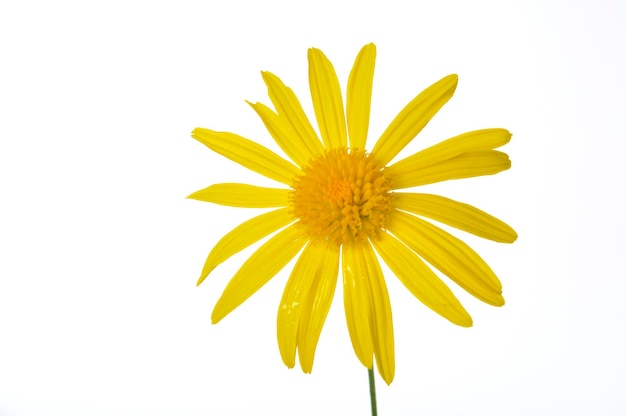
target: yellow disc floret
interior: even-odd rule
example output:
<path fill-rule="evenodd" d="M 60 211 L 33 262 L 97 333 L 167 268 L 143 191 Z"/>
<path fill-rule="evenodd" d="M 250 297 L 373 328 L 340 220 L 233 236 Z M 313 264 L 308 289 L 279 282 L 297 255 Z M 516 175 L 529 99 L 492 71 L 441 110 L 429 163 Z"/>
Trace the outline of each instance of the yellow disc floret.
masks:
<path fill-rule="evenodd" d="M 317 240 L 333 241 L 338 244 L 347 243 L 374 237 L 377 233 L 385 228 L 386 219 L 390 208 L 390 182 L 380 165 L 373 156 L 359 150 L 333 149 L 313 160 L 303 169 L 303 174 L 294 181 L 294 191 L 291 201 L 294 216 L 299 219 L 299 223 L 310 237 Z"/>

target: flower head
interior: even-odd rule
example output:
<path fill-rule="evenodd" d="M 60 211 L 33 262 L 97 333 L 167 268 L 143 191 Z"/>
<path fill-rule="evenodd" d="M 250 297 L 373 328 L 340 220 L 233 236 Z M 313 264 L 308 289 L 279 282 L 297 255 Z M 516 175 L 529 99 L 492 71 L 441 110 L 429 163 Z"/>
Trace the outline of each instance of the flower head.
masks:
<path fill-rule="evenodd" d="M 262 73 L 275 111 L 260 103 L 250 104 L 291 162 L 258 144 L 235 134 L 196 128 L 191 135 L 216 152 L 286 186 L 270 188 L 234 183 L 215 184 L 192 194 L 190 198 L 234 207 L 275 208 L 240 225 L 223 237 L 209 254 L 199 280 L 199 285 L 214 268 L 234 254 L 268 235 L 274 234 L 250 256 L 227 285 L 212 314 L 212 322 L 217 323 L 259 289 L 300 252 L 279 304 L 277 323 L 277 337 L 281 357 L 288 367 L 295 367 L 296 353 L 303 371 L 311 373 L 316 346 L 333 297 L 340 268 L 342 274 L 345 316 L 354 351 L 363 365 L 371 369 L 375 360 L 379 373 L 388 384 L 393 380 L 395 368 L 393 327 L 390 301 L 376 252 L 407 289 L 429 308 L 455 324 L 470 327 L 472 319 L 449 288 L 428 265 L 433 266 L 475 297 L 491 305 L 504 305 L 501 283 L 488 265 L 465 243 L 423 218 L 428 218 L 494 241 L 512 243 L 517 237 L 515 231 L 503 222 L 472 206 L 436 195 L 399 190 L 447 180 L 494 174 L 510 168 L 509 156 L 494 149 L 507 143 L 512 135 L 506 130 L 497 128 L 474 131 L 451 138 L 394 163 L 389 163 L 423 128 L 454 93 L 458 79 L 456 75 L 446 76 L 415 97 L 394 119 L 368 153 L 366 148 L 376 48 L 370 43 L 360 50 L 349 77 L 345 110 L 338 80 L 331 62 L 317 49 L 309 49 L 309 80 L 313 104 L 321 140 L 305 114 L 295 94 L 270 72 Z"/>

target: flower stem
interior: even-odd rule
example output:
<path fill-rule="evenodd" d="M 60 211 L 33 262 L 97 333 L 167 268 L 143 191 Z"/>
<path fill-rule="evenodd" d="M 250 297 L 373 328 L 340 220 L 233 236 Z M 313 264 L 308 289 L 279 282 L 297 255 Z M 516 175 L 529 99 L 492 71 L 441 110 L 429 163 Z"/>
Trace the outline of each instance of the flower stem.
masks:
<path fill-rule="evenodd" d="M 373 368 L 372 369 L 368 369 L 369 387 L 370 391 L 370 396 L 371 406 L 372 416 L 377 416 L 377 407 L 376 396 L 375 381 L 374 377 Z"/>

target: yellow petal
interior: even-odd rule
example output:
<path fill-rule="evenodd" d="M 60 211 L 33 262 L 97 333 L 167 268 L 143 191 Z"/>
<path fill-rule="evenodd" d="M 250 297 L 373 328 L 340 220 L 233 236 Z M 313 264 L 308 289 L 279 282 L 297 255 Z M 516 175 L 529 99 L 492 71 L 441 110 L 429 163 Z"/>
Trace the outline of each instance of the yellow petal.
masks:
<path fill-rule="evenodd" d="M 268 94 L 275 107 L 280 118 L 290 126 L 292 133 L 298 136 L 301 143 L 306 146 L 310 154 L 315 155 L 319 155 L 323 153 L 324 149 L 321 143 L 302 108 L 298 99 L 291 89 L 285 86 L 279 78 L 269 72 L 262 72 L 262 75 L 268 89 Z"/>
<path fill-rule="evenodd" d="M 366 243 L 360 245 L 366 273 L 366 281 L 369 282 L 371 303 L 373 347 L 377 366 L 379 373 L 388 385 L 393 381 L 395 370 L 394 336 L 391 307 L 387 289 L 382 271 L 377 258 L 370 244 Z"/>
<path fill-rule="evenodd" d="M 305 299 L 298 331 L 298 354 L 301 367 L 305 373 L 311 373 L 313 365 L 314 356 L 319 337 L 333 299 L 338 276 L 339 258 L 339 247 L 332 243 L 322 242 L 313 244 L 313 254 L 317 266 L 315 275 L 308 295 Z"/>
<path fill-rule="evenodd" d="M 416 193 L 394 193 L 394 206 L 399 209 L 421 215 L 484 238 L 499 242 L 512 243 L 517 239 L 517 233 L 507 224 L 491 215 L 468 204 L 463 203 L 437 195 Z"/>
<path fill-rule="evenodd" d="M 222 132 L 217 132 L 202 128 L 196 128 L 192 133 L 192 137 L 204 144 L 212 150 L 234 161 L 251 170 L 261 174 L 267 177 L 291 186 L 294 178 L 301 171 L 295 166 L 264 147 L 254 142 L 232 133 Z"/>
<path fill-rule="evenodd" d="M 445 77 L 429 87 L 412 100 L 398 115 L 392 122 L 379 139 L 372 151 L 376 158 L 382 165 L 386 165 L 414 138 L 440 109 L 452 96 L 456 88 L 458 80 L 457 75 L 453 74 Z"/>
<path fill-rule="evenodd" d="M 260 215 L 249 220 L 239 225 L 223 237 L 214 247 L 208 256 L 197 284 L 201 284 L 202 282 L 215 267 L 233 255 L 273 232 L 294 221 L 293 217 L 289 213 L 290 209 L 284 208 Z"/>
<path fill-rule="evenodd" d="M 298 135 L 292 133 L 288 125 L 285 124 L 276 113 L 266 106 L 260 103 L 255 104 L 247 102 L 257 113 L 276 142 L 287 155 L 297 164 L 301 167 L 305 166 L 308 161 L 313 157 L 313 155 Z"/>
<path fill-rule="evenodd" d="M 449 180 L 458 179 L 495 174 L 510 168 L 511 164 L 507 154 L 493 150 L 487 151 L 467 152 L 435 164 L 423 167 L 419 166 L 410 167 L 405 165 L 401 170 L 394 165 L 388 168 L 386 172 L 392 179 L 392 189 L 398 189 L 407 188 Z"/>
<path fill-rule="evenodd" d="M 307 241 L 302 235 L 300 231 L 292 225 L 274 236 L 264 244 L 247 260 L 230 281 L 215 306 L 212 315 L 212 322 L 217 323 L 259 289 L 277 273 L 294 257 Z"/>
<path fill-rule="evenodd" d="M 502 285 L 489 266 L 470 248 L 463 242 L 437 227 L 412 215 L 395 210 L 392 215 L 388 230 L 418 254 L 478 299 L 495 306 L 501 306 L 505 303 L 501 293 Z"/>
<path fill-rule="evenodd" d="M 309 66 L 309 81 L 313 105 L 322 138 L 325 145 L 326 149 L 344 148 L 347 147 L 346 127 L 345 120 L 341 89 L 334 68 L 332 64 L 320 50 L 311 47 L 308 52 Z"/>
<path fill-rule="evenodd" d="M 410 171 L 416 167 L 422 168 L 428 166 L 433 165 L 467 152 L 488 151 L 504 145 L 510 141 L 511 133 L 504 129 L 498 128 L 471 131 L 446 140 L 427 148 L 393 164 L 393 171 L 400 172 Z"/>
<path fill-rule="evenodd" d="M 376 55 L 376 48 L 374 44 L 370 43 L 362 48 L 355 61 L 348 80 L 347 97 L 346 107 L 349 138 L 351 148 L 363 150 L 365 149 L 369 125 L 372 87 Z"/>
<path fill-rule="evenodd" d="M 344 301 L 344 307 L 348 329 L 355 354 L 364 366 L 371 369 L 373 364 L 373 352 L 370 292 L 367 273 L 360 250 L 356 244 L 344 244 L 342 247 L 342 258 Z"/>
<path fill-rule="evenodd" d="M 472 325 L 472 319 L 452 292 L 422 260 L 409 248 L 392 236 L 386 233 L 381 233 L 379 239 L 373 239 L 372 241 L 377 251 L 388 266 L 411 293 L 425 305 L 448 320 L 458 325 L 468 327 Z"/>
<path fill-rule="evenodd" d="M 255 208 L 284 207 L 289 204 L 288 198 L 291 191 L 287 189 L 267 188 L 244 184 L 231 183 L 213 184 L 207 188 L 194 192 L 187 198 L 234 207 Z"/>
<path fill-rule="evenodd" d="M 277 337 L 280 353 L 283 361 L 287 367 L 292 368 L 295 366 L 295 362 L 298 328 L 304 305 L 308 298 L 312 282 L 314 281 L 317 270 L 320 265 L 315 254 L 315 245 L 309 244 L 303 251 L 296 263 L 284 290 L 282 298 L 280 302 L 277 317 Z"/>

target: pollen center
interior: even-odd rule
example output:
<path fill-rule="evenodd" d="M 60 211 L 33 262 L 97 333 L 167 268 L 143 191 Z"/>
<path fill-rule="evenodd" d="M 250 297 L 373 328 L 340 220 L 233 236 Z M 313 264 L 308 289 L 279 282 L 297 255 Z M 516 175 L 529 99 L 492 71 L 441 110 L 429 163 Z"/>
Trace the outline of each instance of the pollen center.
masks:
<path fill-rule="evenodd" d="M 303 170 L 303 174 L 294 181 L 294 191 L 291 201 L 294 216 L 299 219 L 298 223 L 313 239 L 333 241 L 340 244 L 371 238 L 384 229 L 390 206 L 390 183 L 379 163 L 371 156 L 362 151 L 352 151 L 345 149 L 334 149 L 311 161 Z"/>

